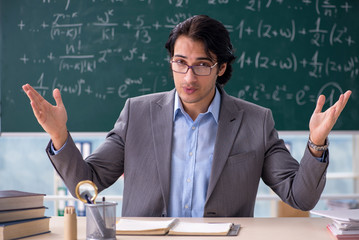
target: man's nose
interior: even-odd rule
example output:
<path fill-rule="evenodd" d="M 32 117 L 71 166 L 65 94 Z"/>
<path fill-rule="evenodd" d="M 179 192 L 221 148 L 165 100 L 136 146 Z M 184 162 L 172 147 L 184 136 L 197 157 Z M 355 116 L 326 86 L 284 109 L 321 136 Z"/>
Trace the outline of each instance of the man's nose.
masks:
<path fill-rule="evenodd" d="M 186 82 L 192 82 L 197 80 L 197 77 L 194 73 L 193 69 L 191 68 L 189 68 L 187 72 L 188 73 L 186 73 L 184 78 Z"/>

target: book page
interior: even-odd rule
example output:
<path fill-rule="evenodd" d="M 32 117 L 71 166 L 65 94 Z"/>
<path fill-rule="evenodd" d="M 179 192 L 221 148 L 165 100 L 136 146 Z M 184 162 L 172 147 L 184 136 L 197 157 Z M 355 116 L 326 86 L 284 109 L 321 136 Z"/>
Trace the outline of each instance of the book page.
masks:
<path fill-rule="evenodd" d="M 172 235 L 227 235 L 233 224 L 231 223 L 204 223 L 182 222 L 178 222 L 175 226 L 170 229 L 169 234 Z"/>
<path fill-rule="evenodd" d="M 324 210 L 310 211 L 310 213 L 321 216 L 337 220 L 344 221 L 352 221 L 359 222 L 359 209 L 345 209 L 341 210 Z"/>
<path fill-rule="evenodd" d="M 145 220 L 139 220 L 125 219 L 121 219 L 117 222 L 116 226 L 116 230 L 119 231 L 138 231 L 136 232 L 143 231 L 150 231 L 155 230 L 166 229 L 170 227 L 176 220 L 176 219 L 167 220 L 163 221 Z"/>

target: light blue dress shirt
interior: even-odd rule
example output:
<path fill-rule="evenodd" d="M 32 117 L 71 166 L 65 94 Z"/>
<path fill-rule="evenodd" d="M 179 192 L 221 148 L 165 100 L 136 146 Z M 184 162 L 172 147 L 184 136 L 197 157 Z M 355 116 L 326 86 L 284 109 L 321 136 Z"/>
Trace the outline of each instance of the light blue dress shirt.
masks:
<path fill-rule="evenodd" d="M 213 155 L 217 131 L 221 97 L 219 92 L 216 88 L 215 96 L 206 113 L 200 113 L 194 122 L 184 110 L 177 92 L 176 92 L 174 108 L 174 119 L 173 140 L 172 151 L 170 197 L 168 211 L 168 216 L 173 217 L 203 217 L 204 208 L 212 165 Z"/>

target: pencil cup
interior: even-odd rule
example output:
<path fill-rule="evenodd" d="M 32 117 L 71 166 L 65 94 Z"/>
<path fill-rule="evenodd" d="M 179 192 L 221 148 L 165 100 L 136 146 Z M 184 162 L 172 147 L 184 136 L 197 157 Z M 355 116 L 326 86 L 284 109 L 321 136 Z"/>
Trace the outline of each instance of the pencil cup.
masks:
<path fill-rule="evenodd" d="M 96 204 L 86 204 L 86 240 L 116 240 L 116 207 L 117 203 L 113 202 L 96 202 Z"/>

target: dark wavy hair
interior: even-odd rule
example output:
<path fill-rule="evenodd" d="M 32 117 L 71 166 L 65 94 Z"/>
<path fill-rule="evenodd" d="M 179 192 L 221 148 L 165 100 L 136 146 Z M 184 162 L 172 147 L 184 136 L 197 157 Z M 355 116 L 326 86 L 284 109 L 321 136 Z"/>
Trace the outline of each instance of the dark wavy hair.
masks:
<path fill-rule="evenodd" d="M 229 34 L 227 30 L 222 23 L 205 15 L 196 15 L 180 23 L 171 31 L 168 39 L 165 45 L 165 47 L 169 52 L 171 59 L 174 54 L 174 47 L 175 43 L 179 36 L 184 35 L 192 39 L 197 41 L 201 41 L 204 45 L 207 56 L 211 58 L 211 53 L 216 55 L 219 68 L 223 63 L 227 63 L 227 67 L 225 73 L 217 78 L 217 84 L 224 86 L 229 80 L 232 74 L 232 67 L 231 65 L 235 57 L 233 53 L 233 48 L 230 39 Z"/>

